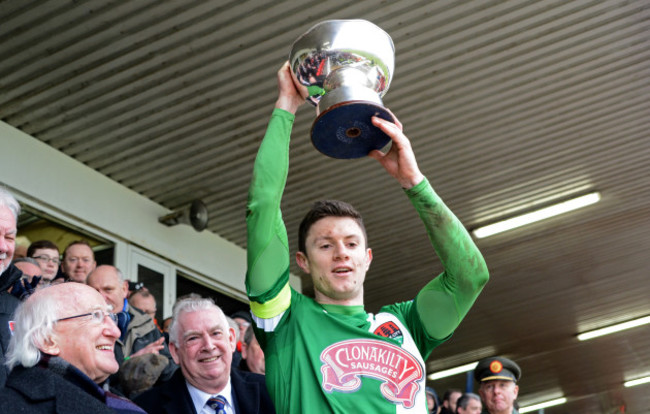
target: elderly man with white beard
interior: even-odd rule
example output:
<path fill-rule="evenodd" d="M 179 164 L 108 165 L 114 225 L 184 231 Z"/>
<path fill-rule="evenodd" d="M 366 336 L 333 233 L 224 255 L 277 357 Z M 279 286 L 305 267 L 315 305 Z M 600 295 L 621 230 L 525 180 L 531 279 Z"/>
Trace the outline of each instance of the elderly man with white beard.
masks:
<path fill-rule="evenodd" d="M 0 387 L 4 386 L 8 372 L 4 365 L 5 357 L 12 334 L 10 329 L 12 317 L 15 310 L 20 303 L 18 299 L 7 291 L 22 277 L 21 271 L 11 264 L 15 249 L 15 244 L 17 229 L 17 218 L 20 212 L 20 205 L 11 193 L 0 186 L 0 365 Z"/>

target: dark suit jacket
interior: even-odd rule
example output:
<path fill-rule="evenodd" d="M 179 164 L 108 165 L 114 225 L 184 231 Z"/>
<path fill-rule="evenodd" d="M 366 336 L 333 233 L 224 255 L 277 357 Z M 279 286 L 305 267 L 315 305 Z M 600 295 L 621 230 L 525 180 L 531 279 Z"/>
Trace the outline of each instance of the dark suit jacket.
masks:
<path fill-rule="evenodd" d="M 150 414 L 183 414 L 196 413 L 193 403 L 180 368 L 178 368 L 170 380 L 143 393 L 134 399 L 134 402 Z M 231 382 L 232 392 L 235 399 L 234 404 L 238 414 L 274 414 L 275 410 L 266 387 L 264 375 L 247 372 L 242 372 L 236 369 L 231 369 Z"/>
<path fill-rule="evenodd" d="M 97 398 L 49 370 L 37 367 L 25 368 L 21 366 L 16 366 L 9 376 L 5 388 L 0 389 L 0 413 L 27 413 L 31 414 L 48 413 L 71 414 L 94 413 L 116 414 L 113 410 Z"/>
<path fill-rule="evenodd" d="M 10 330 L 9 321 L 13 321 L 13 315 L 20 302 L 20 300 L 7 291 L 18 280 L 22 277 L 22 272 L 12 264 L 0 275 L 0 388 L 4 385 L 9 372 L 5 365 L 5 357 L 12 334 Z"/>

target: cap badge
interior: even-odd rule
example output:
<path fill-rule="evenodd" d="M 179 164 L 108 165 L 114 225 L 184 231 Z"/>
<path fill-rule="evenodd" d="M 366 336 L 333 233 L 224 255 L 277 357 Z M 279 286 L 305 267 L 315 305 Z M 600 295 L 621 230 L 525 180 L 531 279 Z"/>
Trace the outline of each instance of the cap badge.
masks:
<path fill-rule="evenodd" d="M 500 361 L 494 360 L 496 361 L 491 362 L 489 367 L 491 372 L 494 373 L 498 373 L 502 371 L 503 367 L 502 363 Z"/>

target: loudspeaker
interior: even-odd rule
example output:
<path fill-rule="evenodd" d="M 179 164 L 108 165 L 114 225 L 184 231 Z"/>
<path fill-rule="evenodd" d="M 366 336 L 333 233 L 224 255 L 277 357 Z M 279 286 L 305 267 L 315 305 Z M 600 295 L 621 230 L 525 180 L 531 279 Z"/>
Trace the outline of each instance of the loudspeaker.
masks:
<path fill-rule="evenodd" d="M 206 205 L 200 200 L 194 200 L 191 204 L 164 216 L 159 217 L 158 221 L 168 226 L 173 226 L 179 224 L 189 224 L 198 232 L 202 231 L 207 227 L 208 221 L 208 213 Z"/>

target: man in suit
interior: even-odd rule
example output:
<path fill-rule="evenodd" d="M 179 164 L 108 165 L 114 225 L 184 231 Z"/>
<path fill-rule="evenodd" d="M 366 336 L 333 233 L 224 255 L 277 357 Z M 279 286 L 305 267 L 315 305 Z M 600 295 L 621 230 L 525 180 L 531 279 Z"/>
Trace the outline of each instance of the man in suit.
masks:
<path fill-rule="evenodd" d="M 170 351 L 174 360 L 180 367 L 169 381 L 136 397 L 135 401 L 148 412 L 169 414 L 180 413 L 202 413 L 232 414 L 275 413 L 270 397 L 266 389 L 264 376 L 231 369 L 232 354 L 235 348 L 235 331 L 230 327 L 222 310 L 210 299 L 191 297 L 180 301 L 174 306 L 172 322 L 170 329 Z"/>
<path fill-rule="evenodd" d="M 131 402 L 104 390 L 102 385 L 107 378 L 118 370 L 118 364 L 113 353 L 113 347 L 120 333 L 114 322 L 115 318 L 98 292 L 88 286 L 78 283 L 64 283 L 37 291 L 18 307 L 15 316 L 15 325 L 7 356 L 7 365 L 11 370 L 4 388 L 0 388 L 0 413 L 61 414 L 101 413 L 112 414 L 119 413 L 144 414 L 144 411 Z"/>
<path fill-rule="evenodd" d="M 7 351 L 12 334 L 11 325 L 12 327 L 13 313 L 20 303 L 19 299 L 11 294 L 10 290 L 15 283 L 21 279 L 22 275 L 21 271 L 12 264 L 15 248 L 15 242 L 17 230 L 17 219 L 20 213 L 20 206 L 18 202 L 10 192 L 0 185 L 0 386 L 1 388 L 4 384 L 9 371 L 5 366 L 5 355 Z"/>

